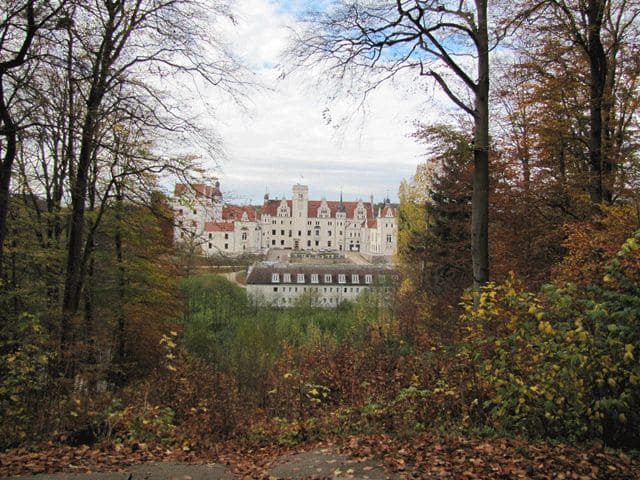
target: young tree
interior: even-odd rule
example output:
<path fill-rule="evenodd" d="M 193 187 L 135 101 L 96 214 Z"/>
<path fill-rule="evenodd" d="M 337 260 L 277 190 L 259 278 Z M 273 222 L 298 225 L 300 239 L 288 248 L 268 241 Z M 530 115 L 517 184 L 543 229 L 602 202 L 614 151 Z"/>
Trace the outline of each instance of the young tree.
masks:
<path fill-rule="evenodd" d="M 2 15 L 0 22 L 0 137 L 0 149 L 2 156 L 0 163 L 0 279 L 2 279 L 3 265 L 3 250 L 6 233 L 6 224 L 9 205 L 11 175 L 17 152 L 18 132 L 25 127 L 22 123 L 23 115 L 18 116 L 16 103 L 20 101 L 21 90 L 25 89 L 32 77 L 37 74 L 32 64 L 36 61 L 37 57 L 33 50 L 38 47 L 37 37 L 42 30 L 49 27 L 64 5 L 65 1 L 15 0 L 5 0 L 0 3 Z"/>
<path fill-rule="evenodd" d="M 419 75 L 433 79 L 454 104 L 473 119 L 473 183 L 471 233 L 471 251 L 473 270 L 473 284 L 476 289 L 489 280 L 488 224 L 489 220 L 488 198 L 489 184 L 489 60 L 490 42 L 496 43 L 500 37 L 495 32 L 490 39 L 488 4 L 487 0 L 461 1 L 435 0 L 400 0 L 390 2 L 380 1 L 349 1 L 333 2 L 327 11 L 310 17 L 309 28 L 297 38 L 294 53 L 302 65 L 311 66 L 325 64 L 338 80 L 343 80 L 353 73 L 363 74 L 371 80 L 365 88 L 374 88 L 381 82 L 409 69 Z"/>
<path fill-rule="evenodd" d="M 72 59 L 77 76 L 78 94 L 83 100 L 78 117 L 78 145 L 72 149 L 78 152 L 73 161 L 70 186 L 71 208 L 65 282 L 62 308 L 61 345 L 65 345 L 72 316 L 78 311 L 88 262 L 91 252 L 91 230 L 87 231 L 85 214 L 92 184 L 92 172 L 96 172 L 96 162 L 105 157 L 121 158 L 109 149 L 113 146 L 112 125 L 119 122 L 126 129 L 144 130 L 152 141 L 160 137 L 160 133 L 187 136 L 195 124 L 180 112 L 181 107 L 162 91 L 158 82 L 152 82 L 150 78 L 197 76 L 215 86 L 235 93 L 239 85 L 238 66 L 213 38 L 208 21 L 215 15 L 229 15 L 225 4 L 216 2 L 204 4 L 191 0 L 136 0 L 132 2 L 103 0 L 76 6 L 71 28 L 77 44 Z M 140 161 L 145 165 L 133 170 L 148 169 L 161 170 L 170 166 L 169 160 L 153 155 L 149 155 Z M 113 182 L 108 180 L 102 191 L 102 198 L 108 198 Z"/>

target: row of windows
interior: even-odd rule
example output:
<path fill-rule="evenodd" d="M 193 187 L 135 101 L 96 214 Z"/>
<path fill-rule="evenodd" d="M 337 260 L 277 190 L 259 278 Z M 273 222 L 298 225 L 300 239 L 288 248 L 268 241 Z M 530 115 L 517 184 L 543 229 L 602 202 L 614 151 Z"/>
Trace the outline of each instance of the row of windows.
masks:
<path fill-rule="evenodd" d="M 316 227 L 315 232 L 315 236 L 320 236 L 320 232 L 319 228 Z M 271 234 L 273 235 L 277 235 L 277 231 L 276 229 L 272 229 Z M 280 236 L 284 236 L 286 231 L 284 230 L 280 230 Z M 312 232 L 311 230 L 307 230 L 307 236 L 312 236 Z M 288 230 L 288 237 L 292 237 L 292 230 Z M 298 229 L 298 237 L 302 237 L 302 231 Z M 332 236 L 332 231 L 328 231 L 328 236 Z M 338 235 L 342 235 L 342 231 L 338 231 Z"/>
<path fill-rule="evenodd" d="M 292 283 L 292 277 L 290 273 L 282 273 L 282 283 Z M 332 283 L 334 278 L 332 274 L 323 274 L 323 283 Z M 320 275 L 313 273 L 310 276 L 310 280 L 313 285 L 319 283 Z M 337 274 L 337 280 L 339 284 L 346 284 L 346 274 Z M 351 274 L 351 283 L 356 284 L 360 283 L 360 274 Z M 371 284 L 373 281 L 373 276 L 370 274 L 364 274 L 364 284 Z M 300 273 L 296 275 L 296 283 L 305 283 L 305 274 Z M 272 283 L 280 283 L 280 273 L 272 273 Z"/>
<path fill-rule="evenodd" d="M 335 292 L 337 293 L 341 292 L 348 293 L 360 293 L 360 287 L 335 287 Z M 276 286 L 272 288 L 274 292 L 290 292 L 297 293 L 299 287 L 278 287 Z M 324 287 L 324 293 L 334 293 L 334 287 Z M 307 288 L 302 286 L 302 291 L 306 292 Z M 318 291 L 318 287 L 315 287 L 314 291 Z M 309 289 L 314 288 L 313 286 Z"/>

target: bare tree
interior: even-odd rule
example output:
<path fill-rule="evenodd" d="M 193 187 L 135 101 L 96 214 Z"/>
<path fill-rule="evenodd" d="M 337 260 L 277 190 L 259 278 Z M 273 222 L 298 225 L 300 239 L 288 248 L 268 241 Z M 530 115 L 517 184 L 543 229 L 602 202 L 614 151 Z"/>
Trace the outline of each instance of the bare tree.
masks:
<path fill-rule="evenodd" d="M 309 28 L 298 35 L 292 52 L 302 66 L 325 65 L 338 81 L 350 78 L 356 73 L 367 79 L 365 92 L 407 68 L 421 76 L 432 78 L 453 103 L 473 119 L 473 135 L 474 161 L 471 232 L 473 279 L 476 289 L 489 280 L 488 229 L 489 137 L 489 60 L 490 42 L 497 42 L 500 36 L 496 34 L 490 39 L 490 19 L 486 0 L 397 0 L 393 2 L 379 0 L 375 1 L 343 1 L 333 3 L 327 11 L 310 16 L 307 23 Z"/>

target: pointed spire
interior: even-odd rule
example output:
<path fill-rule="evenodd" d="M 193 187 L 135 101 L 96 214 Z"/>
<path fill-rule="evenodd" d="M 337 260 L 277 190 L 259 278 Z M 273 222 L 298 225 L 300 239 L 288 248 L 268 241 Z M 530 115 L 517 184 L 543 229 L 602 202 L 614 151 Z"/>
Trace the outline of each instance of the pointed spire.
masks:
<path fill-rule="evenodd" d="M 345 212 L 346 209 L 345 208 L 343 202 L 343 194 L 342 189 L 341 187 L 340 194 L 340 202 L 337 208 L 337 212 Z"/>

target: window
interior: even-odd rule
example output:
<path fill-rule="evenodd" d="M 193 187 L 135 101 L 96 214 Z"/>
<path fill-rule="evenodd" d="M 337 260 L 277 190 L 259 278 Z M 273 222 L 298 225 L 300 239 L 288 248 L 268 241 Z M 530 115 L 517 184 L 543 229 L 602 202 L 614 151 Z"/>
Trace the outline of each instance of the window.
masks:
<path fill-rule="evenodd" d="M 229 238 L 229 234 L 227 233 L 225 233 L 224 238 L 227 239 Z"/>
<path fill-rule="evenodd" d="M 330 241 L 326 242 L 328 243 L 327 246 L 330 247 L 332 246 L 332 242 Z"/>
<path fill-rule="evenodd" d="M 365 274 L 365 283 L 367 284 L 371 284 L 372 282 L 372 276 L 371 274 L 367 274 L 366 276 Z"/>
<path fill-rule="evenodd" d="M 292 230 L 289 230 L 288 232 L 288 236 L 291 237 L 292 237 Z"/>
<path fill-rule="evenodd" d="M 355 284 L 359 283 L 359 275 L 357 274 L 352 274 L 352 278 L 351 283 Z"/>
<path fill-rule="evenodd" d="M 338 283 L 342 284 L 346 283 L 346 275 L 344 274 L 339 274 L 338 277 Z"/>
<path fill-rule="evenodd" d="M 224 245 L 224 249 L 228 249 L 228 243 L 225 243 Z"/>
<path fill-rule="evenodd" d="M 242 235 L 242 240 L 247 240 L 247 232 L 243 232 Z"/>
<path fill-rule="evenodd" d="M 392 241 L 392 236 L 393 235 L 389 234 L 387 236 L 387 243 L 391 243 Z"/>
<path fill-rule="evenodd" d="M 194 215 L 197 215 L 197 210 L 194 209 L 193 212 Z"/>
<path fill-rule="evenodd" d="M 281 240 L 280 243 L 281 246 L 284 246 L 285 241 L 283 240 Z"/>
<path fill-rule="evenodd" d="M 280 279 L 279 277 L 279 273 L 272 273 L 272 283 L 279 283 Z"/>
<path fill-rule="evenodd" d="M 328 236 L 331 236 L 332 232 L 333 231 L 328 231 Z"/>
<path fill-rule="evenodd" d="M 275 246 L 276 245 L 276 241 L 274 238 L 272 241 L 272 246 Z"/>
<path fill-rule="evenodd" d="M 210 241 L 208 244 L 208 248 L 211 249 L 212 248 L 212 244 Z"/>
<path fill-rule="evenodd" d="M 302 230 L 301 232 L 299 229 L 298 234 L 299 237 L 302 236 Z"/>
<path fill-rule="evenodd" d="M 317 284 L 318 282 L 319 284 L 319 278 L 318 274 L 311 274 L 311 283 Z"/>
<path fill-rule="evenodd" d="M 304 283 L 305 279 L 304 278 L 304 274 L 297 274 L 297 283 Z"/>
<path fill-rule="evenodd" d="M 273 287 L 273 291 L 276 292 L 278 291 L 278 287 Z"/>
<path fill-rule="evenodd" d="M 311 236 L 311 230 L 308 230 L 307 232 L 307 236 Z"/>
<path fill-rule="evenodd" d="M 340 230 L 338 235 L 342 236 L 343 232 L 341 231 Z"/>
<path fill-rule="evenodd" d="M 285 236 L 283 235 L 285 235 L 285 230 L 281 230 L 281 235 Z"/>
<path fill-rule="evenodd" d="M 316 240 L 315 242 L 315 246 L 319 246 L 319 240 Z"/>
<path fill-rule="evenodd" d="M 330 274 L 325 274 L 324 277 L 324 282 L 327 283 L 331 283 L 332 281 L 332 275 Z"/>
<path fill-rule="evenodd" d="M 291 283 L 291 275 L 288 273 L 284 273 L 283 276 L 283 283 Z"/>
<path fill-rule="evenodd" d="M 212 239 L 212 233 L 209 233 L 208 236 L 209 239 Z"/>
<path fill-rule="evenodd" d="M 321 230 L 317 229 L 315 231 L 315 236 L 319 236 L 320 235 L 320 231 Z"/>
<path fill-rule="evenodd" d="M 276 235 L 276 231 L 274 228 L 272 231 L 273 236 L 274 235 Z"/>
<path fill-rule="evenodd" d="M 179 209 L 179 214 L 182 215 L 183 215 L 183 209 Z"/>
<path fill-rule="evenodd" d="M 309 239 L 307 242 L 307 247 L 310 247 L 311 246 L 311 242 Z"/>

